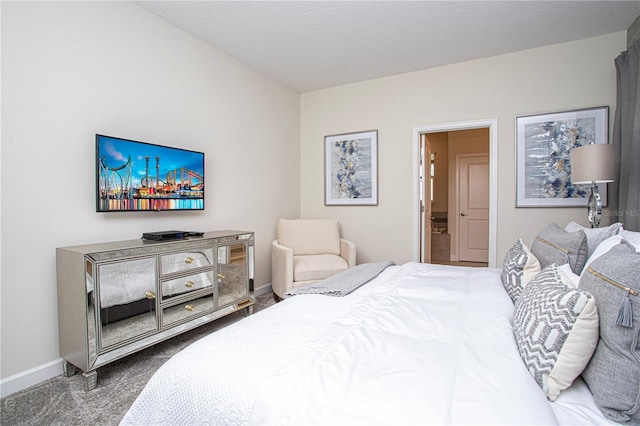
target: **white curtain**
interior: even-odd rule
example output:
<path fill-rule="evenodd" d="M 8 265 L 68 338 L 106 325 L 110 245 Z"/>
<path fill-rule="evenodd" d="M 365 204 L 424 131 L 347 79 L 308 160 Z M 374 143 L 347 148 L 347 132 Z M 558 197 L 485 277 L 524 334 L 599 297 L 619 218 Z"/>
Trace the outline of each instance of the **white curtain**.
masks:
<path fill-rule="evenodd" d="M 617 99 L 612 142 L 616 150 L 616 166 L 617 180 L 610 187 L 610 211 L 613 216 L 612 221 L 622 222 L 625 229 L 636 231 L 640 231 L 640 81 L 639 77 L 640 63 L 640 41 L 638 41 L 615 59 L 617 74 Z"/>

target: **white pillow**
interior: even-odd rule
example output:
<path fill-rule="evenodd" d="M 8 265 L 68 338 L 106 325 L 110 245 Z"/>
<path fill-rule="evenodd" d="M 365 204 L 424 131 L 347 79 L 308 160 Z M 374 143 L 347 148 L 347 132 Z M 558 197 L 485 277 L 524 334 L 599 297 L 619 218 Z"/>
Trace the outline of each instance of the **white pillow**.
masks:
<path fill-rule="evenodd" d="M 574 273 L 571 268 L 569 264 L 563 264 L 558 267 L 559 272 L 563 275 L 563 282 L 568 286 L 574 288 L 578 288 L 579 284 L 580 276 Z"/>
<path fill-rule="evenodd" d="M 590 264 L 598 258 L 608 252 L 613 247 L 618 245 L 623 239 L 623 234 L 619 234 L 611 237 L 607 239 L 597 246 L 593 253 L 588 259 L 580 275 L 580 278 L 584 274 Z"/>
<path fill-rule="evenodd" d="M 589 228 L 572 221 L 563 229 L 568 232 L 575 232 L 580 230 L 584 231 L 587 237 L 588 254 L 586 255 L 589 257 L 593 254 L 594 250 L 600 245 L 600 243 L 612 236 L 618 234 L 622 228 L 622 223 L 615 223 L 607 227 L 601 228 Z"/>
<path fill-rule="evenodd" d="M 640 253 L 640 232 L 629 231 L 627 230 L 621 229 L 620 233 L 624 239 L 631 243 L 635 248 L 637 253 Z"/>

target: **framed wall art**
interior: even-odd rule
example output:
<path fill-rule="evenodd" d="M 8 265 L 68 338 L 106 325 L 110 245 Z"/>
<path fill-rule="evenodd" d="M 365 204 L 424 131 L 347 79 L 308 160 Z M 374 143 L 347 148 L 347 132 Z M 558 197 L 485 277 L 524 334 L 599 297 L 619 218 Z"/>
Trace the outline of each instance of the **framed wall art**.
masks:
<path fill-rule="evenodd" d="M 571 180 L 571 170 L 570 153 L 572 149 L 591 143 L 608 143 L 608 106 L 562 112 L 516 117 L 516 140 L 517 162 L 516 207 L 587 207 L 590 190 L 590 185 L 572 185 Z M 599 192 L 606 206 L 606 184 L 599 184 Z"/>
<path fill-rule="evenodd" d="M 325 205 L 378 205 L 377 148 L 377 130 L 367 131 L 325 136 L 324 146 L 325 164 Z"/>

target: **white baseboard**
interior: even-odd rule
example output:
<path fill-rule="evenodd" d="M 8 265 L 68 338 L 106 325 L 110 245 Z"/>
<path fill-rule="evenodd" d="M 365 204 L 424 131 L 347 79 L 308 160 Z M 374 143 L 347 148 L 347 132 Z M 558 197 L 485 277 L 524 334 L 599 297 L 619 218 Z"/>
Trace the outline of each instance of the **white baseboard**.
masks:
<path fill-rule="evenodd" d="M 0 380 L 0 393 L 2 398 L 57 376 L 63 374 L 63 360 L 60 358 L 50 362 Z M 260 296 L 272 292 L 271 282 L 254 289 L 254 296 Z"/>
<path fill-rule="evenodd" d="M 270 292 L 272 292 L 272 290 L 271 283 L 268 283 L 264 285 L 256 288 L 254 290 L 254 296 L 260 296 Z"/>
<path fill-rule="evenodd" d="M 19 373 L 0 380 L 0 392 L 2 398 L 57 376 L 63 374 L 63 362 L 62 358 L 61 358 Z"/>

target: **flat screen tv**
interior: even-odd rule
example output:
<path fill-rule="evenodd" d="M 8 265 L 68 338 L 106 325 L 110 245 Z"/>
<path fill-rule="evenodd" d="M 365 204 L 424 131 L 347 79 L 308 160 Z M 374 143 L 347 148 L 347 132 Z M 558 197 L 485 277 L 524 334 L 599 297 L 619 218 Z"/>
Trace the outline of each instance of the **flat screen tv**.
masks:
<path fill-rule="evenodd" d="M 203 152 L 194 151 L 96 134 L 96 212 L 198 210 L 204 210 L 204 172 L 205 156 Z"/>

